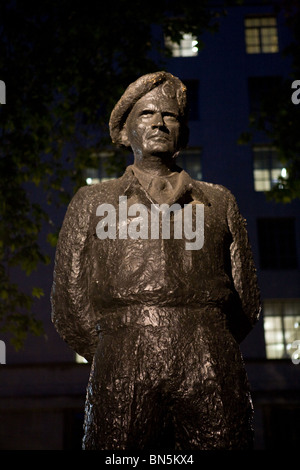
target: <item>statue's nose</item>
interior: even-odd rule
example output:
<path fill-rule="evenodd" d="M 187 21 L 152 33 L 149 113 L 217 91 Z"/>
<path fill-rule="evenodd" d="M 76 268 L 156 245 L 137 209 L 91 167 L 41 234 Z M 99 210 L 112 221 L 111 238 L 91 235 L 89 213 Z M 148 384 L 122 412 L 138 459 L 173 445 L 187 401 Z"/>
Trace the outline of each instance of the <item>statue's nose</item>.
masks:
<path fill-rule="evenodd" d="M 162 114 L 159 112 L 153 114 L 152 123 L 152 127 L 162 127 L 164 126 L 164 122 Z"/>

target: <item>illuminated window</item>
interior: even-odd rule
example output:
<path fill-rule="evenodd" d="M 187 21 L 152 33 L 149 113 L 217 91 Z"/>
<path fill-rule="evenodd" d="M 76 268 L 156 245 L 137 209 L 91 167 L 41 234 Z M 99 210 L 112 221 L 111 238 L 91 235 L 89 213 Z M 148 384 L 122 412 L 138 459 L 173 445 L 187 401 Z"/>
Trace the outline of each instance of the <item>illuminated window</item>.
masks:
<path fill-rule="evenodd" d="M 263 302 L 264 320 L 264 330 L 266 350 L 266 355 L 268 359 L 294 358 L 297 353 L 297 343 L 300 339 L 300 299 L 285 299 L 275 300 L 266 300 Z"/>
<path fill-rule="evenodd" d="M 270 191 L 279 181 L 279 177 L 286 178 L 287 176 L 287 171 L 283 163 L 279 159 L 278 155 L 274 147 L 265 145 L 266 146 L 253 146 L 253 165 L 254 187 L 255 191 Z"/>
<path fill-rule="evenodd" d="M 176 164 L 181 168 L 185 170 L 193 179 L 200 180 L 202 179 L 202 175 L 201 154 L 201 148 L 191 148 L 180 152 L 180 153 L 176 159 Z"/>
<path fill-rule="evenodd" d="M 165 37 L 165 46 L 171 50 L 173 57 L 189 57 L 198 55 L 198 41 L 196 37 L 189 33 L 185 33 L 182 38 L 179 44 L 172 41 L 169 37 Z"/>
<path fill-rule="evenodd" d="M 249 17 L 245 19 L 245 32 L 246 52 L 250 54 L 261 53 L 277 53 L 279 49 L 278 44 L 277 21 L 275 17 L 271 16 L 263 16 L 261 17 Z"/>
<path fill-rule="evenodd" d="M 76 363 L 87 363 L 88 361 L 82 356 L 76 353 L 75 358 Z"/>
<path fill-rule="evenodd" d="M 295 219 L 288 217 L 273 217 L 269 218 L 258 218 L 257 223 L 259 251 L 259 260 L 261 269 L 281 269 L 296 269 L 298 265 L 297 258 Z"/>
<path fill-rule="evenodd" d="M 93 157 L 95 164 L 93 167 L 89 167 L 84 170 L 84 177 L 87 185 L 95 184 L 104 181 L 117 178 L 117 177 L 121 176 L 125 169 L 126 165 L 126 156 L 122 152 L 104 151 L 93 155 Z"/>
<path fill-rule="evenodd" d="M 84 172 L 85 176 L 85 180 L 88 185 L 99 183 L 101 180 L 99 170 L 98 168 L 94 168 L 90 167 L 92 168 L 86 168 Z"/>

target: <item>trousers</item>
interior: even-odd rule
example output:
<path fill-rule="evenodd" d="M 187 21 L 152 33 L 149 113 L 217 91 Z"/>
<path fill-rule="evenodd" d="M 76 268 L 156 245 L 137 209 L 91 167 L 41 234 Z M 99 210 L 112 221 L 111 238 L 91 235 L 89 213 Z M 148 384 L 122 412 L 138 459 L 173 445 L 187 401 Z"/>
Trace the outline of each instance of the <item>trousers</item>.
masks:
<path fill-rule="evenodd" d="M 87 392 L 84 427 L 83 450 L 206 450 L 251 449 L 253 441 L 252 414 L 252 404 L 245 370 L 239 347 L 226 327 L 226 320 L 221 313 L 213 309 L 204 311 L 185 309 L 155 309 L 146 311 L 114 317 L 108 317 L 100 324 L 99 342 L 92 366 Z"/>

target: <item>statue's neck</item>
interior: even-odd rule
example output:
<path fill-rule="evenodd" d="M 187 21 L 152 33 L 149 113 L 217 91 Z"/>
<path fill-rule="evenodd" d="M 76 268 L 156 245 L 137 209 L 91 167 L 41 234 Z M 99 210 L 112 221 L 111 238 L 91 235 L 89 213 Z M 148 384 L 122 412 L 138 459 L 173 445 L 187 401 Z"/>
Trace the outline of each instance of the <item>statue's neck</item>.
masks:
<path fill-rule="evenodd" d="M 156 176 L 166 176 L 170 174 L 175 171 L 175 163 L 173 158 L 164 159 L 155 156 L 151 156 L 145 159 L 135 159 L 134 164 L 137 168 L 141 170 L 152 174 Z"/>

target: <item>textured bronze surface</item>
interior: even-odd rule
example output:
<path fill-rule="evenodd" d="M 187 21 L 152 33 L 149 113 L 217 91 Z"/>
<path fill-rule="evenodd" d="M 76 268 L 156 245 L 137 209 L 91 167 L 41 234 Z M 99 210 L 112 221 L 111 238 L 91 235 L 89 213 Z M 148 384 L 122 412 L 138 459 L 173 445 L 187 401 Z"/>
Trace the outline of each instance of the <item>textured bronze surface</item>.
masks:
<path fill-rule="evenodd" d="M 110 123 L 114 142 L 133 147 L 135 161 L 121 178 L 81 188 L 70 203 L 60 234 L 57 248 L 52 296 L 52 315 L 55 326 L 62 337 L 74 350 L 92 363 L 87 391 L 83 445 L 84 449 L 135 450 L 160 449 L 180 450 L 250 449 L 253 440 L 251 396 L 239 344 L 251 330 L 259 316 L 260 300 L 255 269 L 244 220 L 230 191 L 222 186 L 193 180 L 187 173 L 176 166 L 173 157 L 186 143 L 185 88 L 179 80 L 163 72 L 142 77 L 128 88 L 113 112 Z M 98 205 L 107 203 L 118 209 L 120 196 L 127 196 L 128 206 L 140 202 L 150 211 L 151 204 L 164 201 L 171 205 L 177 201 L 184 212 L 189 204 L 204 204 L 204 246 L 199 250 L 186 250 L 185 239 L 144 239 L 120 238 L 99 240 L 96 233 Z M 159 133 L 159 138 L 145 137 L 149 129 Z M 166 183 L 170 188 L 163 193 Z"/>

